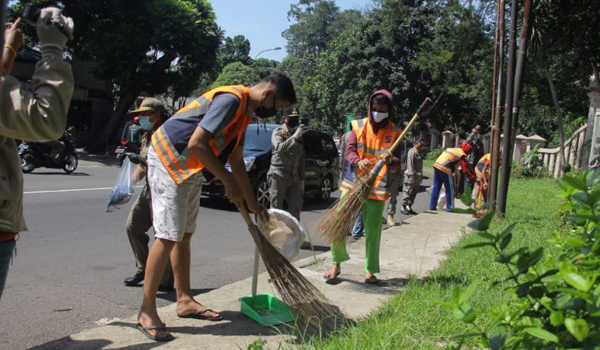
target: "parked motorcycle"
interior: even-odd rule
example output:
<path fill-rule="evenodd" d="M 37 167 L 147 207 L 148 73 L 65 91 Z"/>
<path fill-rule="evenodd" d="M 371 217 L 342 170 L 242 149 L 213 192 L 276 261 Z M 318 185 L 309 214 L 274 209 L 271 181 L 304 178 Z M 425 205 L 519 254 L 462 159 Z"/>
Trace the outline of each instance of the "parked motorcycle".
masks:
<path fill-rule="evenodd" d="M 76 170 L 78 166 L 78 158 L 75 151 L 72 134 L 66 131 L 58 141 L 38 142 L 22 142 L 19 146 L 19 153 L 21 160 L 22 169 L 24 173 L 31 173 L 34 169 L 42 167 L 62 169 L 69 174 Z M 60 152 L 56 152 L 61 148 Z"/>

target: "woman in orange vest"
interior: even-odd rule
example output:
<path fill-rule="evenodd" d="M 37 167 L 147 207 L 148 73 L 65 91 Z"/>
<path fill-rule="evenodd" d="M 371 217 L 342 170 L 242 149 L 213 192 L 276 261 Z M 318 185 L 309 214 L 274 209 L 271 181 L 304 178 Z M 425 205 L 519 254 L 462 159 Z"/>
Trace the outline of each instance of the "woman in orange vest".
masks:
<path fill-rule="evenodd" d="M 434 176 L 430 202 L 430 210 L 436 210 L 437 203 L 442 185 L 444 185 L 446 198 L 446 210 L 451 211 L 454 206 L 454 183 L 451 176 L 458 169 L 459 164 L 463 172 L 471 181 L 476 180 L 466 159 L 467 155 L 471 153 L 472 149 L 471 145 L 467 142 L 463 142 L 460 148 L 446 148 L 436 160 L 434 164 Z"/>
<path fill-rule="evenodd" d="M 378 90 L 369 98 L 368 118 L 351 121 L 352 130 L 349 134 L 344 155 L 347 164 L 343 176 L 343 181 L 340 187 L 343 196 L 350 190 L 355 180 L 355 175 L 365 175 L 378 156 L 386 153 L 402 131 L 391 122 L 392 106 L 392 94 L 385 90 Z M 365 268 L 365 283 L 378 285 L 379 281 L 374 274 L 380 272 L 379 255 L 382 226 L 382 216 L 385 203 L 389 196 L 387 188 L 387 166 L 384 166 L 376 178 L 372 187 L 365 200 L 362 213 L 365 230 L 366 255 Z M 341 263 L 350 259 L 345 244 L 332 244 L 331 248 L 333 261 L 333 266 L 323 275 L 328 283 L 332 283 L 341 272 Z M 391 161 L 396 163 L 400 162 L 399 157 L 392 157 Z"/>

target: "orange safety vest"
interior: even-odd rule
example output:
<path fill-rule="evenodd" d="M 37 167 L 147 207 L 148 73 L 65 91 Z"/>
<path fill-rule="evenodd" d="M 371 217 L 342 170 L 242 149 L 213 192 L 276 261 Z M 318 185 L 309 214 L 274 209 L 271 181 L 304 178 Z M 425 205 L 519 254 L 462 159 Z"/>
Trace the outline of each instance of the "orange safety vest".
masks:
<path fill-rule="evenodd" d="M 484 175 L 482 172 L 486 162 L 489 162 L 491 159 L 491 155 L 492 154 L 488 153 L 483 156 L 480 159 L 477 164 L 475 168 L 476 175 L 479 177 L 484 177 Z"/>
<path fill-rule="evenodd" d="M 218 133 L 214 137 L 209 144 L 215 155 L 218 156 L 233 140 L 237 138 L 236 145 L 237 148 L 251 120 L 251 115 L 247 113 L 248 95 L 248 88 L 242 85 L 218 87 L 207 92 L 200 97 L 181 109 L 169 119 L 175 119 L 184 118 L 206 114 L 210 107 L 212 101 L 216 95 L 223 93 L 231 93 L 235 95 L 240 99 L 240 103 L 236 111 L 233 119 Z M 162 126 L 152 135 L 152 145 L 159 157 L 162 163 L 176 183 L 180 184 L 188 178 L 202 170 L 205 166 L 186 148 L 180 155 Z"/>
<path fill-rule="evenodd" d="M 448 148 L 435 160 L 434 167 L 443 172 L 450 175 L 454 173 L 457 169 L 459 165 L 460 159 L 467 154 L 460 148 Z"/>
<path fill-rule="evenodd" d="M 390 121 L 387 126 L 375 133 L 367 118 L 351 121 L 352 130 L 355 134 L 357 139 L 357 153 L 361 159 L 373 159 L 387 151 L 401 134 L 401 130 Z M 369 199 L 385 201 L 389 198 L 389 192 L 387 189 L 387 178 L 388 168 L 385 164 L 378 174 L 367 196 Z M 356 176 L 350 167 L 353 167 L 348 163 L 340 189 L 344 193 L 349 192 L 355 182 Z M 367 172 L 357 168 L 358 176 L 363 176 Z"/>

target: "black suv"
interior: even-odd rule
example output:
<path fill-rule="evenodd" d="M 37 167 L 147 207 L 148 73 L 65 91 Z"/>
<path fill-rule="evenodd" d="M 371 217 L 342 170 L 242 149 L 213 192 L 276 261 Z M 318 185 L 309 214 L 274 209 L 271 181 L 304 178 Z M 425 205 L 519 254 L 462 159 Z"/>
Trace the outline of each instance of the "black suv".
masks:
<path fill-rule="evenodd" d="M 333 138 L 328 134 L 314 130 L 309 130 L 303 136 L 305 152 L 305 196 L 312 196 L 321 201 L 326 201 L 337 188 L 339 173 L 339 156 Z M 246 131 L 244 149 L 244 160 L 251 184 L 258 201 L 265 206 L 269 206 L 269 187 L 267 179 L 267 173 L 269 169 L 271 160 L 271 140 L 272 132 L 280 126 L 271 124 L 251 124 Z M 205 181 L 202 188 L 202 194 L 211 197 L 224 197 L 224 189 L 221 181 L 211 176 L 205 175 L 205 179 L 211 179 Z M 228 162 L 225 167 L 230 170 Z"/>

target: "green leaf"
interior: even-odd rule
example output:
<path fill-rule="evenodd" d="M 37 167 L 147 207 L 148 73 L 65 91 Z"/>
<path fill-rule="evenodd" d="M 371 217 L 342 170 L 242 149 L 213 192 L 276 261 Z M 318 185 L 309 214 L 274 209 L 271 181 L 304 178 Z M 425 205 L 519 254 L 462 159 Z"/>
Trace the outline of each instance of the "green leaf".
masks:
<path fill-rule="evenodd" d="M 588 203 L 589 197 L 587 193 L 585 192 L 579 192 L 573 195 L 573 199 L 583 203 Z"/>
<path fill-rule="evenodd" d="M 574 188 L 582 191 L 586 191 L 587 189 L 587 184 L 585 180 L 573 177 L 569 175 L 565 175 L 562 179 L 562 182 L 564 182 Z"/>
<path fill-rule="evenodd" d="M 550 321 L 553 326 L 559 326 L 563 324 L 564 320 L 564 316 L 562 311 L 552 311 L 550 317 Z"/>
<path fill-rule="evenodd" d="M 484 215 L 479 221 L 479 225 L 478 230 L 481 231 L 486 231 L 489 227 L 491 223 L 496 212 L 494 211 L 490 211 L 490 212 Z"/>
<path fill-rule="evenodd" d="M 493 243 L 487 242 L 479 242 L 481 243 L 477 243 L 469 244 L 463 247 L 463 249 L 467 249 L 476 248 L 487 246 L 493 246 Z"/>
<path fill-rule="evenodd" d="M 565 244 L 568 247 L 574 249 L 579 249 L 585 246 L 585 242 L 579 239 L 572 237 L 570 237 L 566 239 Z"/>
<path fill-rule="evenodd" d="M 489 346 L 491 350 L 498 350 L 502 348 L 505 344 L 507 338 L 509 334 L 509 330 L 508 327 L 504 326 L 497 326 L 492 332 L 489 339 Z"/>
<path fill-rule="evenodd" d="M 473 282 L 462 292 L 459 298 L 459 304 L 462 304 L 468 302 L 468 301 L 476 289 L 478 285 L 478 282 Z"/>
<path fill-rule="evenodd" d="M 453 293 L 453 300 L 455 304 L 454 306 L 458 306 L 459 305 L 460 295 L 460 290 L 459 286 L 454 286 Z"/>
<path fill-rule="evenodd" d="M 483 238 L 491 241 L 495 241 L 496 240 L 496 236 L 493 235 L 486 232 L 480 231 L 479 232 L 478 230 L 477 235 Z"/>
<path fill-rule="evenodd" d="M 581 342 L 587 338 L 589 334 L 589 327 L 586 321 L 582 319 L 577 319 L 567 318 L 565 321 L 565 325 L 568 331 L 580 342 Z"/>
<path fill-rule="evenodd" d="M 512 239 L 512 233 L 507 235 L 502 239 L 500 246 L 500 249 L 503 250 L 506 248 Z"/>
<path fill-rule="evenodd" d="M 590 282 L 587 279 L 577 273 L 571 272 L 569 273 L 564 274 L 563 278 L 568 284 L 581 291 L 586 292 L 591 288 Z"/>
<path fill-rule="evenodd" d="M 558 343 L 558 337 L 554 334 L 546 330 L 539 328 L 534 327 L 530 327 L 524 329 L 525 332 L 535 337 L 551 342 Z"/>
<path fill-rule="evenodd" d="M 476 316 L 476 314 L 474 310 L 467 304 L 462 304 L 455 308 L 454 307 L 453 313 L 455 317 L 463 322 L 467 323 L 471 323 L 475 320 Z"/>

